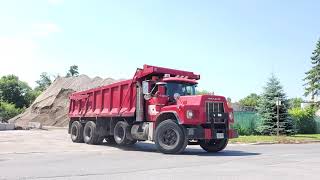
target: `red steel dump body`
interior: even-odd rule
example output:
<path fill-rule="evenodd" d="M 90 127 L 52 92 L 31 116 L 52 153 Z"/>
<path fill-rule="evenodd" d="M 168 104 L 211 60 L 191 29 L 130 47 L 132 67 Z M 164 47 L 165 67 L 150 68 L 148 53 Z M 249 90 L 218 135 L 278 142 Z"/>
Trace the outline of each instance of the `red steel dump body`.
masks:
<path fill-rule="evenodd" d="M 132 83 L 132 79 L 123 81 L 85 91 L 73 93 L 70 97 L 69 117 L 112 117 L 116 116 L 133 117 L 135 112 L 136 102 L 136 86 Z"/>

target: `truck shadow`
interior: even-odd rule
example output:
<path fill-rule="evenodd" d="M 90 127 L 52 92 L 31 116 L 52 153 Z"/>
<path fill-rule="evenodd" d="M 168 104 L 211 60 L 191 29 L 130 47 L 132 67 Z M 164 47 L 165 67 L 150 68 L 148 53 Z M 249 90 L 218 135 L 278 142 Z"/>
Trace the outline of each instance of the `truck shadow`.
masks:
<path fill-rule="evenodd" d="M 195 156 L 193 155 L 204 156 L 232 156 L 236 157 L 247 156 L 254 156 L 261 155 L 261 153 L 251 152 L 242 151 L 238 150 L 232 150 L 226 149 L 220 152 L 216 153 L 209 153 L 205 151 L 200 148 L 194 148 L 197 146 L 188 146 L 184 152 L 180 154 L 175 154 L 178 155 L 190 155 Z M 121 149 L 119 150 L 128 151 L 137 151 L 141 152 L 160 153 L 156 149 L 155 145 L 151 143 L 140 142 L 131 146 L 121 146 L 113 145 L 110 147 L 115 147 Z M 104 144 L 102 145 L 109 146 L 111 145 Z"/>
<path fill-rule="evenodd" d="M 252 156 L 261 155 L 261 153 L 249 152 L 237 150 L 230 150 L 226 149 L 220 152 L 216 153 L 209 153 L 201 149 L 189 149 L 191 148 L 187 149 L 186 150 L 182 155 L 190 155 L 207 156 L 230 156 L 234 157 L 247 156 Z"/>

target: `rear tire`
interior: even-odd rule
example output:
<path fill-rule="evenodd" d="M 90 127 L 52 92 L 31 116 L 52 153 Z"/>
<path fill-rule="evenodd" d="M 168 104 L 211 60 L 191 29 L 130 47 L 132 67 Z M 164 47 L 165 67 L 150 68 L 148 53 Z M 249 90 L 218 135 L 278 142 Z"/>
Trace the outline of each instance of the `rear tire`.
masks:
<path fill-rule="evenodd" d="M 96 130 L 96 124 L 92 121 L 88 121 L 85 126 L 83 132 L 83 138 L 85 143 L 89 144 L 98 145 L 96 144 L 101 144 L 103 140 L 103 138 L 101 137 L 99 137 L 99 135 Z"/>
<path fill-rule="evenodd" d="M 156 129 L 155 136 L 155 144 L 158 150 L 163 153 L 166 154 L 176 154 L 180 153 L 184 151 L 188 143 L 188 139 L 186 137 L 184 130 L 182 126 L 180 126 L 172 120 L 166 120 L 162 122 L 161 122 Z"/>
<path fill-rule="evenodd" d="M 71 140 L 76 143 L 82 143 L 84 142 L 83 135 L 83 129 L 84 129 L 82 124 L 78 121 L 74 121 L 71 126 Z"/>
<path fill-rule="evenodd" d="M 228 139 L 222 139 L 220 140 L 216 139 L 212 139 L 210 140 L 200 140 L 200 144 L 201 148 L 208 152 L 217 152 L 222 151 L 226 147 L 228 143 Z"/>
<path fill-rule="evenodd" d="M 114 138 L 115 142 L 119 145 L 131 145 L 137 142 L 136 141 L 136 140 L 132 138 L 130 130 L 131 130 L 131 126 L 126 122 L 124 121 L 120 121 L 115 125 L 114 132 Z"/>

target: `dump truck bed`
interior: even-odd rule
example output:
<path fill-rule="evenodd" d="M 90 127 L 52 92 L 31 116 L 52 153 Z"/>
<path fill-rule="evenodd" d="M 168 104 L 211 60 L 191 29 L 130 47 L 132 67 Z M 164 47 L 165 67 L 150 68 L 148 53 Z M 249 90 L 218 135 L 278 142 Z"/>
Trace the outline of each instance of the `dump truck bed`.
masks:
<path fill-rule="evenodd" d="M 80 92 L 73 93 L 70 97 L 69 116 L 70 118 L 77 117 L 115 117 L 119 116 L 128 117 L 133 117 L 135 112 L 136 106 L 136 87 L 132 80 L 126 80 L 96 88 Z"/>

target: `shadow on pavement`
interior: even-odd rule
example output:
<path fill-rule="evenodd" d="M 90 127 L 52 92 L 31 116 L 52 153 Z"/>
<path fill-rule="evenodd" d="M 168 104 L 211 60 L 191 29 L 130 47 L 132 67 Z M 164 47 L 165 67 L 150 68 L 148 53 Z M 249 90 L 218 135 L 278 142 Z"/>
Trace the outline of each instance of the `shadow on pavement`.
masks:
<path fill-rule="evenodd" d="M 261 155 L 261 153 L 250 152 L 234 150 L 229 150 L 227 149 L 217 153 L 209 153 L 199 148 L 195 149 L 196 148 L 191 148 L 194 146 L 188 146 L 185 151 L 181 154 L 178 155 L 189 155 L 208 156 L 252 156 Z M 105 143 L 102 145 L 109 146 L 119 148 L 120 150 L 129 151 L 149 152 L 152 153 L 159 153 L 156 149 L 155 145 L 150 143 L 139 142 L 139 143 L 129 146 L 125 146 L 109 145 Z"/>
<path fill-rule="evenodd" d="M 203 151 L 205 150 L 197 149 L 186 149 L 186 151 L 181 155 L 190 155 L 207 156 L 224 156 L 222 157 L 229 156 L 233 156 L 231 157 L 240 156 L 252 156 L 261 155 L 261 153 L 248 152 L 235 150 L 224 150 L 220 152 L 216 153 L 210 153 Z"/>

